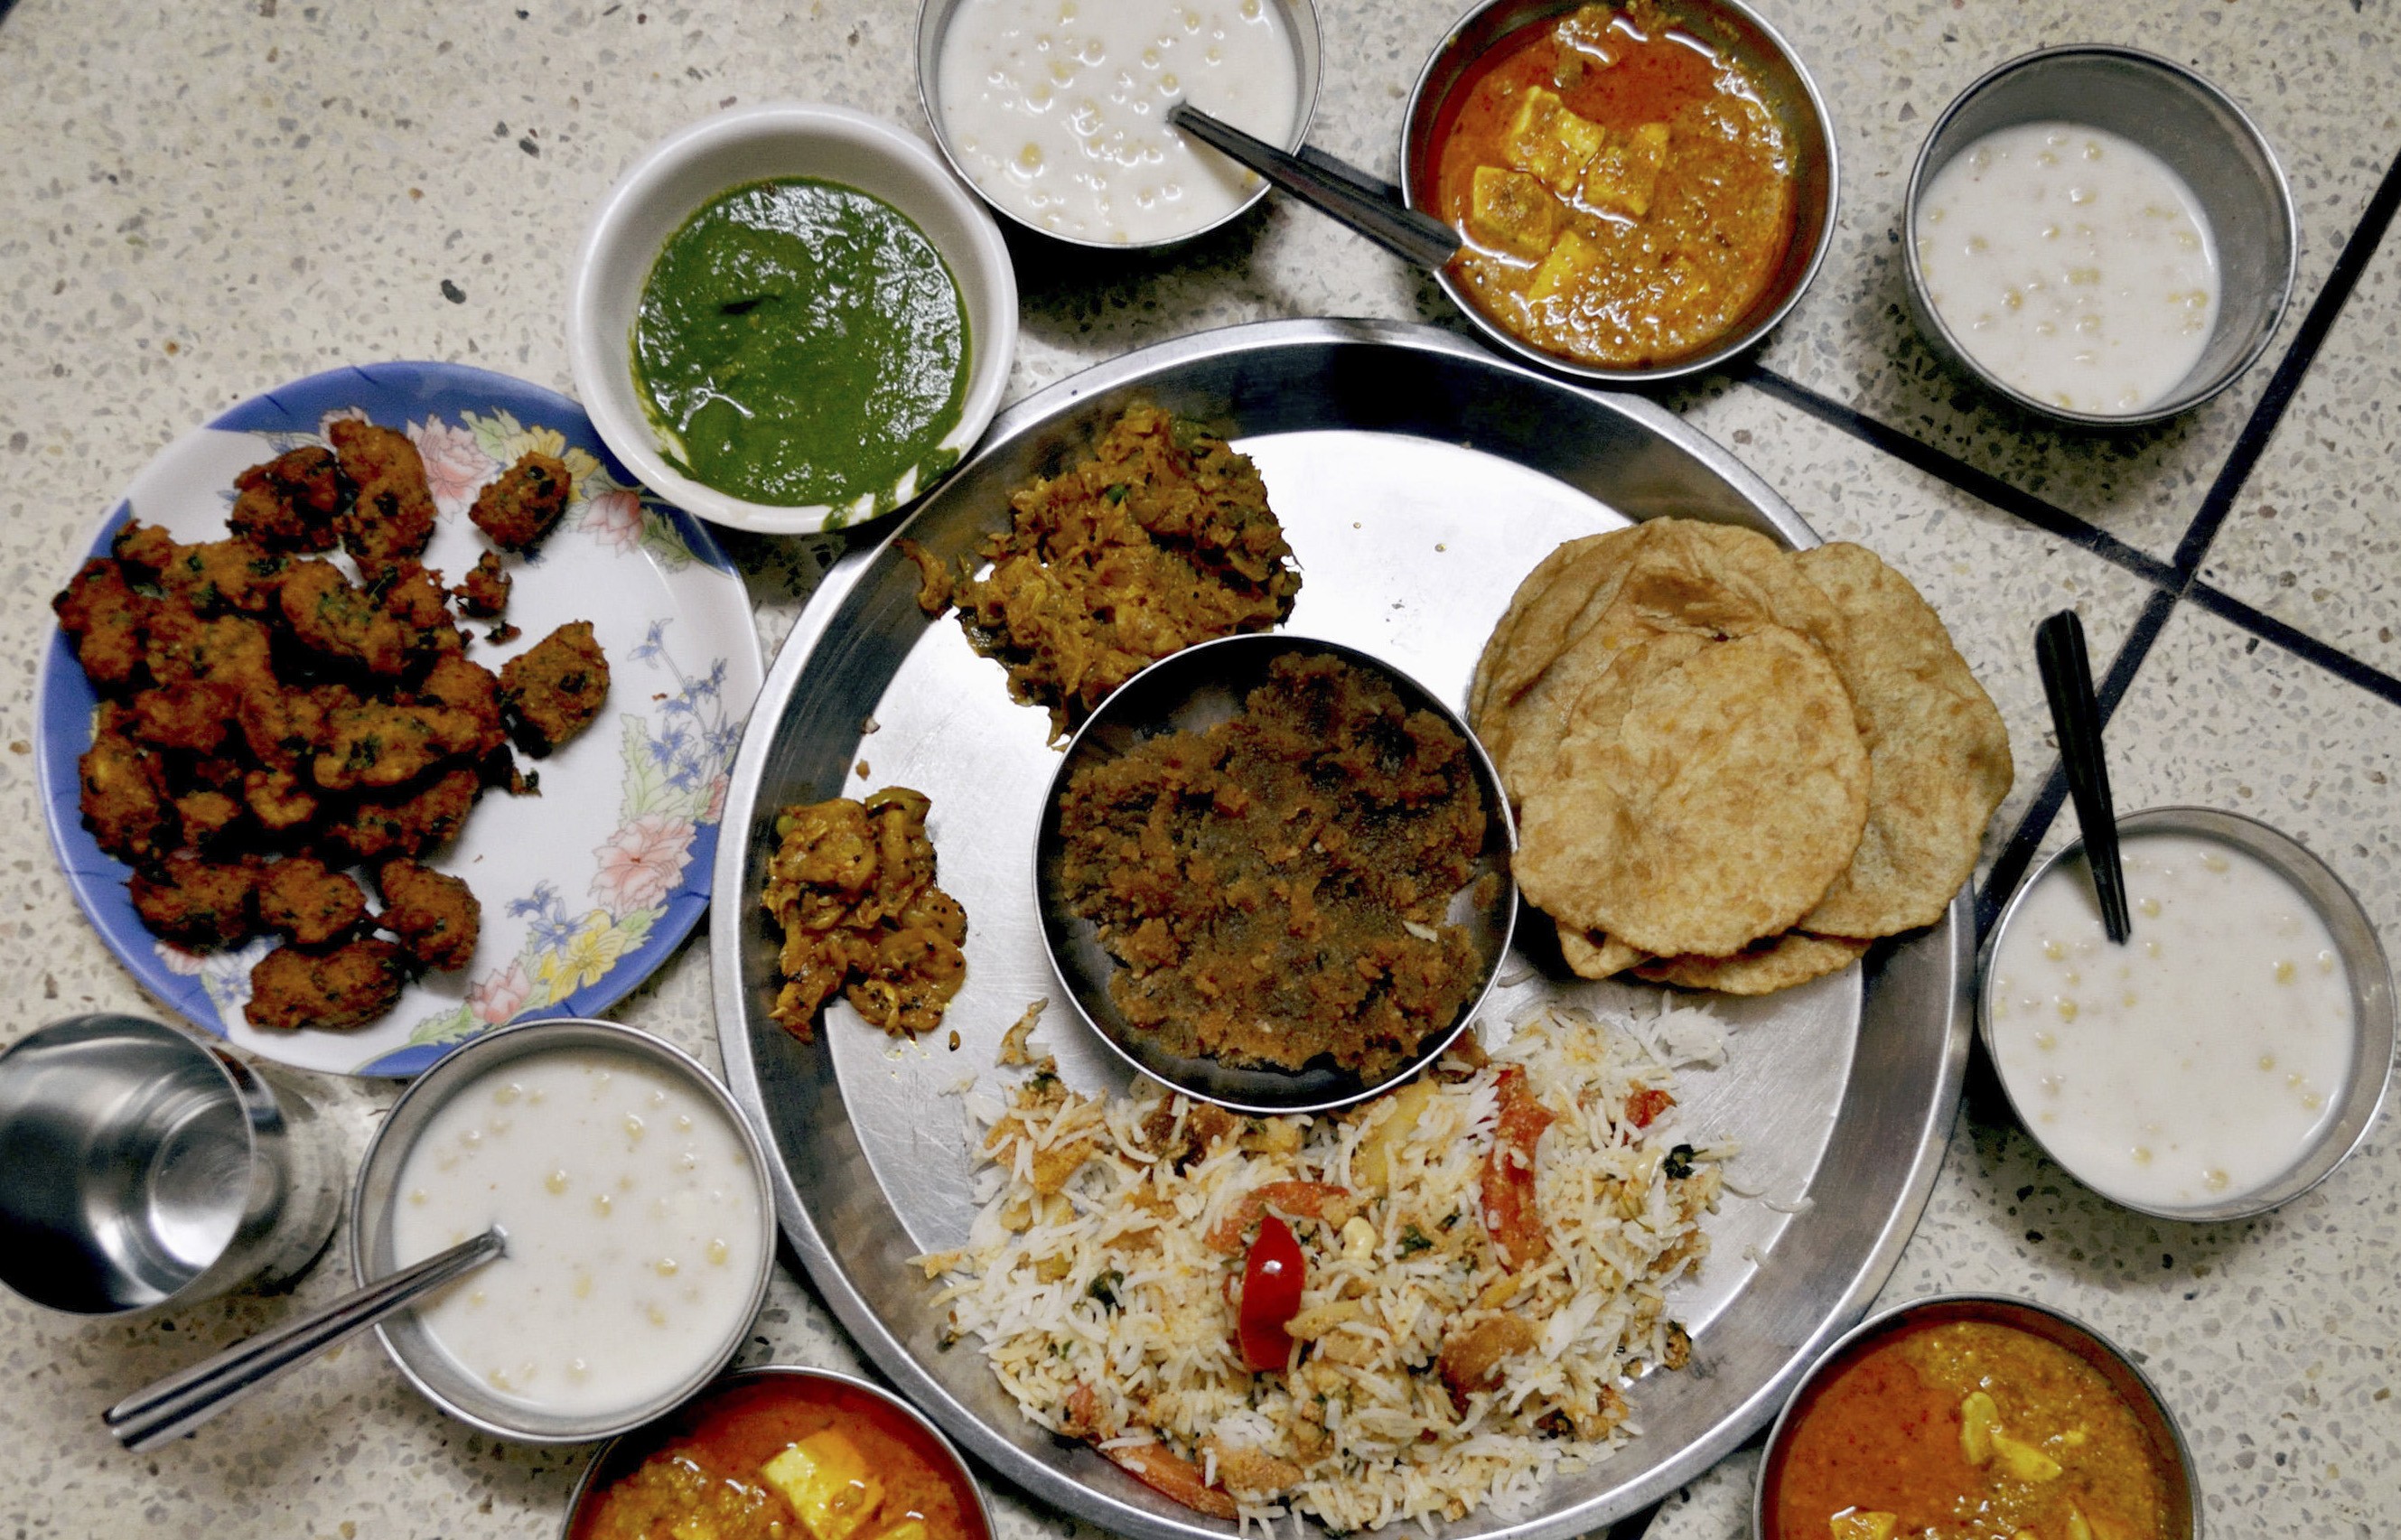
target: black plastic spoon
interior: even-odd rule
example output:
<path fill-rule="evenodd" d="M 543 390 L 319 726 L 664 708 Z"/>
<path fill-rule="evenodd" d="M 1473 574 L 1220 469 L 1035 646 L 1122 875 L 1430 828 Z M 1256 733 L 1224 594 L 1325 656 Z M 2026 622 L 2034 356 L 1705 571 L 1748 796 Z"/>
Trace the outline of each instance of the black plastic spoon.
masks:
<path fill-rule="evenodd" d="M 2076 611 L 2054 612 L 2037 627 L 2036 649 L 2063 763 L 2109 942 L 2124 945 L 2132 932 L 2119 839 L 2103 745 L 2102 727 L 2082 626 Z"/>

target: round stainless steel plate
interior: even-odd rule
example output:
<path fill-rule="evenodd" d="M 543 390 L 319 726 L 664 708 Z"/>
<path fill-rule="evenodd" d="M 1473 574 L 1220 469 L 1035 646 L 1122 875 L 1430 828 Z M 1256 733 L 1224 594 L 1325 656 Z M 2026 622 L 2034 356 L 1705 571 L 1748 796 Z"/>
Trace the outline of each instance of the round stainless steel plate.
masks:
<path fill-rule="evenodd" d="M 1151 1493 L 1089 1449 L 1061 1442 L 1020 1415 L 970 1342 L 940 1348 L 941 1318 L 912 1255 L 961 1244 L 974 1214 L 961 1082 L 989 1073 L 1002 1035 L 1031 1001 L 1053 1002 L 1041 1034 L 1071 1084 L 1122 1087 L 1126 1072 L 1060 998 L 1030 895 L 1036 829 L 1057 762 L 1043 711 L 1010 702 L 1000 667 L 970 651 L 955 621 L 919 611 L 917 569 L 889 543 L 840 563 L 777 658 L 736 763 L 718 865 L 712 976 L 729 1084 L 773 1147 L 780 1218 L 815 1283 L 869 1357 L 965 1448 L 1040 1501 L 1133 1540 L 1173 1540 L 1230 1533 Z M 1004 412 L 979 452 L 920 506 L 904 531 L 947 559 L 1007 525 L 1009 490 L 1072 462 L 1128 405 L 1141 400 L 1210 422 L 1255 459 L 1307 576 L 1287 630 L 1366 650 L 1458 707 L 1484 639 L 1525 572 L 1560 541 L 1667 513 L 1744 525 L 1798 547 L 1817 539 L 1773 491 L 1719 447 L 1651 402 L 1571 388 L 1431 327 L 1300 320 L 1234 328 L 1159 345 L 1093 368 Z M 1713 1251 L 1700 1279 L 1672 1298 L 1695 1343 L 1688 1370 L 1649 1378 L 1631 1394 L 1644 1434 L 1608 1462 L 1555 1483 L 1533 1511 L 1437 1527 L 1442 1536 L 1563 1540 L 1633 1512 L 1697 1475 L 1772 1419 L 1804 1367 L 1864 1312 L 1922 1211 L 1955 1115 L 1965 1061 L 1973 928 L 1957 903 L 1941 926 L 1871 953 L 1865 965 L 1767 999 L 1718 1003 L 1730 1035 L 1727 1063 L 1681 1079 L 1685 1127 L 1743 1143 L 1736 1173 L 1771 1202 L 1730 1197 L 1708 1225 Z M 897 1048 L 838 1003 L 810 1046 L 771 1021 L 778 940 L 757 902 L 778 806 L 892 784 L 928 793 L 941 884 L 969 914 L 968 977 L 940 1036 Z M 1555 982 L 1511 959 L 1482 1019 L 1506 1022 L 1548 998 L 1647 1012 L 1661 993 L 1647 986 Z"/>

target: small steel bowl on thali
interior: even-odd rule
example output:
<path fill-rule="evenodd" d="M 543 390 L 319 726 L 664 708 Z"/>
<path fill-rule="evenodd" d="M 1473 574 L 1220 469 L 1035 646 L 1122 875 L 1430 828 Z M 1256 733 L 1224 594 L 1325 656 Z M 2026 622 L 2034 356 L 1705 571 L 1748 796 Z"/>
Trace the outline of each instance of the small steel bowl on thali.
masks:
<path fill-rule="evenodd" d="M 1496 770 L 1458 711 L 1406 675 L 1357 649 L 1281 634 L 1232 636 L 1186 649 L 1145 669 L 1108 696 L 1069 742 L 1045 800 L 1035 857 L 1036 901 L 1056 977 L 1086 1024 L 1132 1068 L 1198 1099 L 1244 1113 L 1275 1115 L 1330 1111 L 1374 1095 L 1432 1066 L 1468 1025 L 1489 994 L 1513 936 L 1517 901 L 1508 873 L 1515 830 Z M 1171 1052 L 1127 1020 L 1108 987 L 1118 966 L 1104 948 L 1094 923 L 1075 914 L 1059 870 L 1065 851 L 1061 824 L 1067 788 L 1079 773 L 1120 757 L 1141 741 L 1164 733 L 1200 730 L 1230 717 L 1280 657 L 1333 656 L 1394 691 L 1408 712 L 1434 712 L 1465 742 L 1472 777 L 1485 806 L 1484 836 L 1471 882 L 1451 898 L 1446 918 L 1464 929 L 1480 969 L 1458 1013 L 1427 1035 L 1397 1068 L 1371 1079 L 1321 1058 L 1295 1070 L 1243 1066 Z"/>
<path fill-rule="evenodd" d="M 2092 1367 L 2133 1416 L 2153 1460 L 2161 1467 L 2169 1540 L 2200 1540 L 2202 1496 L 2197 1472 L 2180 1427 L 2156 1387 L 2124 1351 L 2084 1322 L 2049 1306 L 2014 1297 L 1964 1292 L 1928 1296 L 1883 1310 L 1868 1317 L 1818 1355 L 1783 1406 L 1767 1437 L 1751 1496 L 1751 1540 L 1775 1540 L 1780 1530 L 1774 1506 L 1790 1442 L 1817 1392 L 1861 1354 L 1895 1333 L 1914 1327 L 1956 1322 L 1983 1322 L 2010 1327 L 2055 1344 Z"/>

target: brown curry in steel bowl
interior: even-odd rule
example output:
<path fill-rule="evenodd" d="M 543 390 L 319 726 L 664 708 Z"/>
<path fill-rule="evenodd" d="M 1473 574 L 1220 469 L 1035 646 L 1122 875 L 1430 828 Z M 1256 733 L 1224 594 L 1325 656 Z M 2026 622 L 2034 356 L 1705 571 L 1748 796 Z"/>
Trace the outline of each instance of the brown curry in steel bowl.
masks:
<path fill-rule="evenodd" d="M 1403 158 L 1407 199 L 1460 234 L 1461 250 L 1437 276 L 1450 296 L 1528 355 L 1586 376 L 1628 379 L 1666 377 L 1708 366 L 1754 341 L 1789 309 L 1820 260 L 1832 224 L 1836 173 L 1832 136 L 1812 86 L 1773 33 L 1730 0 L 1624 0 L 1621 4 L 1495 0 L 1462 21 L 1429 64 L 1413 103 Z"/>

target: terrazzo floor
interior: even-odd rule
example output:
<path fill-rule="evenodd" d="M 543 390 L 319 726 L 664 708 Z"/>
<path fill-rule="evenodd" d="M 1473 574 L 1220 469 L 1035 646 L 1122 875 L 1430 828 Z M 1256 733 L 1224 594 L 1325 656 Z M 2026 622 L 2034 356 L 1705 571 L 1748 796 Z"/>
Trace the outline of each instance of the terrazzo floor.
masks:
<path fill-rule="evenodd" d="M 1666 399 L 1772 484 L 1823 534 L 1873 543 L 1932 599 L 2010 722 L 2019 771 L 1977 875 L 1987 915 L 2037 857 L 2069 836 L 2030 643 L 2037 618 L 2073 604 L 2092 633 L 2120 807 L 2202 802 L 2258 816 L 2306 841 L 2355 889 L 2386 936 L 2401 935 L 2394 780 L 2401 767 L 2401 560 L 2388 495 L 2401 415 L 2401 242 L 2384 242 L 2401 189 L 2401 9 L 2391 0 L 2304 0 L 2268 18 L 2230 0 L 2072 6 L 2062 0 L 1759 0 L 1819 76 L 1841 130 L 1845 195 L 1834 250 L 1806 299 L 1755 357 Z M 645 144 L 720 107 L 782 98 L 836 101 L 924 131 L 911 64 L 915 8 L 898 0 L 773 3 L 21 0 L 0 10 L 0 862 L 14 878 L 0 961 L 0 1041 L 84 1010 L 157 1011 L 85 924 L 57 871 L 32 769 L 34 676 L 55 591 L 130 476 L 166 442 L 248 394 L 336 364 L 404 357 L 474 363 L 564 390 L 567 268 L 589 210 Z M 2221 83 L 2257 117 L 2292 182 L 2304 238 L 2296 297 L 2266 357 L 2229 393 L 2166 427 L 2123 435 L 2063 434 L 2012 413 L 1941 368 L 1900 308 L 1898 200 L 1926 124 L 1969 80 L 2018 51 L 2067 40 L 2121 42 L 2175 57 Z M 1931 1202 L 1882 1298 L 1964 1288 L 2031 1294 L 2089 1320 L 2144 1357 L 2199 1457 L 2209 1535 L 2376 1538 L 2401 1531 L 2401 1157 L 2387 1116 L 2327 1183 L 2269 1217 L 2227 1227 L 2166 1225 L 2112 1208 L 2043 1158 L 1978 1066 Z M 308 1369 L 189 1441 L 146 1457 L 118 1452 L 96 1413 L 128 1390 L 340 1289 L 343 1269 L 322 1264 L 295 1291 L 99 1327 L 0 1299 L 0 1537 L 552 1535 L 584 1453 L 500 1444 L 443 1419 L 362 1344 Z M 1315 314 L 1460 323 L 1432 285 L 1318 217 L 1274 201 L 1173 254 L 1093 257 L 1012 237 L 1025 309 L 1011 399 L 1136 346 L 1235 322 Z M 1326 68 L 1313 143 L 1388 175 L 1407 88 L 1453 14 L 1447 0 L 1323 0 Z M 715 1062 L 705 928 L 615 1013 Z M 772 647 L 843 543 L 733 539 Z M 787 1266 L 742 1360 L 856 1365 L 838 1327 Z M 1616 1531 L 1693 1540 L 1749 1534 L 1747 1455 Z M 358 1156 L 392 1088 L 311 1077 Z M 1004 1540 L 1079 1527 L 1003 1494 Z"/>

